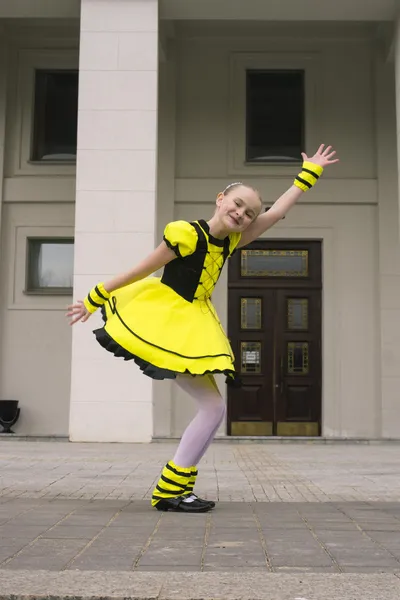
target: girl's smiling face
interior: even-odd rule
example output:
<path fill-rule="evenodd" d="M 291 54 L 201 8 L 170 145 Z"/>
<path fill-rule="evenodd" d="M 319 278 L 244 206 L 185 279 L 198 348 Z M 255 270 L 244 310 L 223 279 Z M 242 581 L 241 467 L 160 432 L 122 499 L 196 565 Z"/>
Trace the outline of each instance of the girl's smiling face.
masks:
<path fill-rule="evenodd" d="M 227 188 L 224 192 L 219 193 L 216 200 L 217 208 L 217 213 L 222 226 L 229 232 L 243 232 L 257 217 L 260 213 L 261 209 L 261 198 L 256 190 L 243 184 L 233 184 Z"/>

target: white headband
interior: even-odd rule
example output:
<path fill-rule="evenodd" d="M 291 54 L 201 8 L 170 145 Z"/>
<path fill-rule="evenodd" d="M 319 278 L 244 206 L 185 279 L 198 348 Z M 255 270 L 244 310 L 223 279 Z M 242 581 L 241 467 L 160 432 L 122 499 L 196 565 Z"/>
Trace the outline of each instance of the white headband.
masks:
<path fill-rule="evenodd" d="M 229 189 L 234 186 L 243 185 L 243 183 L 241 182 L 232 182 L 234 183 L 230 183 L 223 191 L 224 194 L 228 189 Z"/>

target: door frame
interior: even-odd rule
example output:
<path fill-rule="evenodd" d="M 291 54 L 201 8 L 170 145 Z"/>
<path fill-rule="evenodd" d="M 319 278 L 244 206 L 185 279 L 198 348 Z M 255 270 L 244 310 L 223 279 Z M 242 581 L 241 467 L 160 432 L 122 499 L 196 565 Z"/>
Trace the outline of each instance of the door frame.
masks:
<path fill-rule="evenodd" d="M 249 296 L 257 294 L 257 290 L 270 290 L 276 292 L 276 302 L 274 308 L 277 316 L 282 309 L 277 300 L 280 294 L 303 290 L 311 293 L 318 292 L 317 347 L 319 356 L 317 372 L 317 391 L 319 398 L 319 406 L 317 423 L 318 431 L 317 435 L 322 436 L 323 402 L 323 358 L 322 325 L 323 315 L 322 311 L 323 293 L 322 268 L 323 252 L 323 239 L 318 239 L 305 237 L 295 238 L 281 238 L 277 237 L 272 239 L 258 239 L 245 247 L 238 249 L 237 256 L 230 260 L 228 272 L 228 337 L 232 319 L 232 312 L 230 308 L 230 290 L 236 290 L 246 288 L 246 282 L 249 286 Z M 272 249 L 299 250 L 299 245 L 304 247 L 306 244 L 309 251 L 309 269 L 307 277 L 286 277 L 274 276 L 263 278 L 262 276 L 244 277 L 240 276 L 240 251 L 245 250 L 261 250 Z M 277 423 L 276 380 L 276 367 L 274 364 L 273 369 L 271 396 L 273 403 L 273 411 L 272 436 L 278 436 L 277 429 Z M 232 416 L 232 404 L 229 399 L 229 389 L 227 399 L 227 434 L 231 436 Z M 276 361 L 276 343 L 275 338 L 273 342 L 274 350 L 272 360 Z M 284 330 L 282 334 L 284 338 L 288 331 Z M 311 430 L 315 432 L 315 427 L 308 430 L 306 426 L 305 431 Z M 283 345 L 279 351 L 284 354 Z M 274 327 L 274 336 L 278 333 Z M 305 437 L 316 433 L 305 434 Z"/>

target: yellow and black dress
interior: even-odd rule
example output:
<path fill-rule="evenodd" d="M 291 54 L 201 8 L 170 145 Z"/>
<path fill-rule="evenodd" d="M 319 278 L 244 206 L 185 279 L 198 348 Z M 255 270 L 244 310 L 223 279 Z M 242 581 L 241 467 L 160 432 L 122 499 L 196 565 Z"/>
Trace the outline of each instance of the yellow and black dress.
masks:
<path fill-rule="evenodd" d="M 145 374 L 155 379 L 175 378 L 177 374 L 186 373 L 193 375 L 202 375 L 208 373 L 225 373 L 229 378 L 234 376 L 234 358 L 231 347 L 211 300 L 211 295 L 227 258 L 232 255 L 240 239 L 240 233 L 233 233 L 222 240 L 213 237 L 206 222 L 202 220 L 194 222 L 178 221 L 167 224 L 164 233 L 164 240 L 178 257 L 166 265 L 161 278 L 150 277 L 114 291 L 102 308 L 105 325 L 94 332 L 98 341 L 105 349 L 126 360 L 134 360 Z"/>

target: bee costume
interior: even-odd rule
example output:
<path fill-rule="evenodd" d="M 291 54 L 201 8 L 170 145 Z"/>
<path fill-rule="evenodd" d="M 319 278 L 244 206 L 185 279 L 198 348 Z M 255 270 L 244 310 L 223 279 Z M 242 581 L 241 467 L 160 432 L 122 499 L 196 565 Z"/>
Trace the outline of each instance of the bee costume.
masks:
<path fill-rule="evenodd" d="M 230 377 L 234 375 L 234 358 L 231 347 L 211 301 L 211 295 L 227 258 L 232 255 L 241 237 L 241 233 L 232 233 L 221 241 L 210 234 L 208 224 L 203 220 L 194 222 L 178 221 L 167 224 L 164 233 L 164 241 L 178 257 L 166 265 L 161 278 L 152 277 L 141 280 L 108 294 L 100 284 L 86 298 L 85 305 L 91 312 L 101 305 L 105 326 L 94 331 L 97 340 L 105 349 L 126 360 L 134 360 L 145 374 L 155 379 L 175 378 L 178 373 L 188 373 L 192 375 L 203 375 L 207 373 L 223 373 Z"/>
<path fill-rule="evenodd" d="M 201 220 L 193 222 L 179 221 L 169 223 L 165 228 L 163 241 L 175 252 L 177 258 L 166 264 L 161 278 L 147 278 L 109 293 L 101 283 L 94 287 L 84 301 L 85 308 L 91 313 L 101 307 L 105 323 L 103 327 L 94 331 L 98 342 L 108 351 L 127 360 L 134 360 L 145 374 L 155 379 L 177 379 L 177 384 L 200 402 L 199 412 L 186 429 L 174 457 L 164 467 L 152 495 L 151 504 L 159 510 L 171 510 L 183 512 L 206 512 L 215 506 L 214 502 L 200 499 L 193 492 L 198 472 L 196 466 L 211 442 L 224 416 L 225 405 L 213 378 L 205 374 L 225 373 L 231 381 L 235 375 L 232 349 L 211 301 L 211 296 L 227 258 L 232 255 L 241 238 L 241 233 L 232 233 L 222 240 L 212 237 L 207 222 Z M 322 172 L 322 167 L 305 161 L 302 171 L 293 183 L 305 192 L 313 186 Z M 177 377 L 186 374 L 205 377 Z"/>

